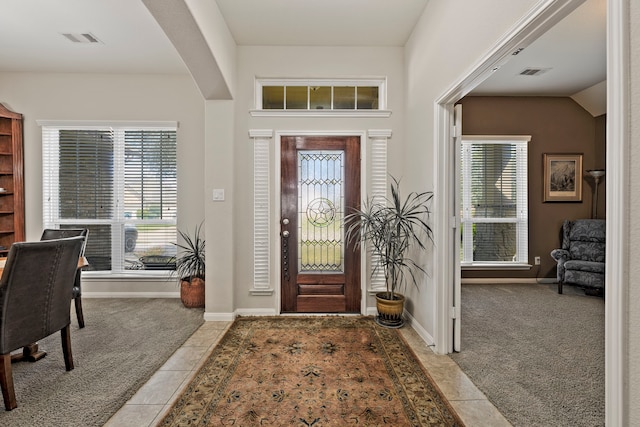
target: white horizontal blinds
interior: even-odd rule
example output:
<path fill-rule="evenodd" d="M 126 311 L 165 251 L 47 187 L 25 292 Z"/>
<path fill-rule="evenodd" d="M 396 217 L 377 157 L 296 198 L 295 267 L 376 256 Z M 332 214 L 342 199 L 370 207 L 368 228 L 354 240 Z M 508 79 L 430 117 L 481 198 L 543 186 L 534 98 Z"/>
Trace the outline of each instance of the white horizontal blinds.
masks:
<path fill-rule="evenodd" d="M 518 178 L 517 183 L 517 209 L 516 213 L 517 219 L 517 238 L 518 242 L 517 263 L 528 263 L 528 176 L 527 172 L 528 168 L 528 140 L 516 143 L 516 158 L 517 164 L 516 169 Z"/>
<path fill-rule="evenodd" d="M 114 139 L 112 130 L 71 130 L 61 129 L 59 133 L 59 191 L 60 199 L 65 202 L 59 205 L 59 219 L 112 219 L 114 210 L 113 197 L 114 173 L 113 163 L 114 147 Z"/>
<path fill-rule="evenodd" d="M 462 190 L 463 262 L 472 263 L 480 263 L 527 262 L 527 141 L 462 141 Z"/>
<path fill-rule="evenodd" d="M 387 185 L 387 137 L 377 137 L 371 139 L 371 197 L 378 201 L 382 200 L 386 197 Z M 375 267 L 380 261 L 378 256 L 370 252 L 368 253 L 370 265 L 372 272 L 370 283 L 370 290 L 382 290 L 386 289 L 386 283 L 383 269 Z"/>
<path fill-rule="evenodd" d="M 126 226 L 124 246 L 125 254 L 132 252 L 140 253 L 144 255 L 173 255 L 172 243 L 176 237 L 177 197 L 176 136 L 175 130 L 133 129 L 127 129 L 123 131 L 124 145 L 124 167 L 123 214 Z M 130 238 L 127 242 L 127 232 L 131 233 L 134 226 L 138 233 L 137 243 L 134 247 Z"/>
<path fill-rule="evenodd" d="M 45 227 L 50 226 L 58 216 L 57 208 L 59 204 L 58 182 L 59 174 L 58 156 L 59 152 L 58 143 L 58 128 L 42 127 L 42 155 L 43 169 L 42 173 L 43 179 L 43 223 Z"/>
<path fill-rule="evenodd" d="M 269 290 L 270 288 L 270 229 L 269 224 L 270 220 L 269 185 L 269 158 L 270 154 L 269 139 L 263 138 L 256 138 L 254 144 L 254 275 L 253 290 Z"/>
<path fill-rule="evenodd" d="M 471 183 L 472 167 L 471 144 L 463 142 L 461 146 L 462 151 L 461 156 L 461 165 L 460 169 L 461 175 L 461 194 L 462 198 L 461 203 L 461 231 L 462 235 L 461 256 L 461 262 L 465 263 L 469 263 L 473 262 L 473 249 L 474 245 L 473 238 L 473 228 L 471 194 Z"/>
<path fill-rule="evenodd" d="M 59 129 L 58 136 L 57 168 L 58 172 L 57 183 L 58 203 L 55 223 L 49 226 L 53 228 L 89 228 L 89 234 L 85 253 L 92 261 L 91 270 L 111 270 L 111 223 L 115 212 L 114 195 L 114 179 L 115 171 L 113 166 L 114 148 L 114 135 L 112 129 Z"/>
<path fill-rule="evenodd" d="M 124 182 L 125 186 L 124 199 L 124 206 L 125 214 L 130 214 L 141 220 L 175 219 L 177 212 L 176 138 L 176 131 L 132 130 L 124 130 L 125 147 L 124 158 Z"/>

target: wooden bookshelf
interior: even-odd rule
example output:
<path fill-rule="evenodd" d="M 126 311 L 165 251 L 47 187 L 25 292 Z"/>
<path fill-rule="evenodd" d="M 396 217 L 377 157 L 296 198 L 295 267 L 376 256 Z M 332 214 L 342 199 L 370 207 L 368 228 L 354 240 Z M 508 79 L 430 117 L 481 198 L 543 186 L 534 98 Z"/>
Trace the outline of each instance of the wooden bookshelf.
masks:
<path fill-rule="evenodd" d="M 24 189 L 23 138 L 23 119 L 22 114 L 14 112 L 0 104 L 0 256 L 5 258 L 12 243 L 25 240 Z"/>

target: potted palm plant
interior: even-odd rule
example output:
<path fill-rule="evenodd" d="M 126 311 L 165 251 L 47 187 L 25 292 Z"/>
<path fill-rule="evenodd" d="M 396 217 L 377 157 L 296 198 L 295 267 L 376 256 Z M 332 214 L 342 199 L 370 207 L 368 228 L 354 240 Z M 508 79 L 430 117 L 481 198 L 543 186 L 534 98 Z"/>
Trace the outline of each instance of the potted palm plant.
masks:
<path fill-rule="evenodd" d="M 390 185 L 391 197 L 369 198 L 360 209 L 355 209 L 344 218 L 347 224 L 346 235 L 347 240 L 365 244 L 373 256 L 372 276 L 380 271 L 384 272 L 386 291 L 376 293 L 376 302 L 378 313 L 376 320 L 379 324 L 389 327 L 401 327 L 404 323 L 402 315 L 404 308 L 404 295 L 398 292 L 409 282 L 416 286 L 418 285 L 417 272 L 427 273 L 411 256 L 411 249 L 426 250 L 428 242 L 433 242 L 433 232 L 428 222 L 430 213 L 429 204 L 433 196 L 433 192 L 411 192 L 402 200 L 398 180 L 393 177 Z M 418 255 L 419 251 L 412 254 Z"/>
<path fill-rule="evenodd" d="M 176 269 L 180 282 L 180 291 L 181 299 L 185 307 L 194 308 L 204 307 L 205 303 L 205 241 L 201 236 L 201 230 L 202 224 L 196 226 L 193 235 L 178 230 L 180 236 L 185 244 L 176 243 L 178 251 L 176 262 Z"/>

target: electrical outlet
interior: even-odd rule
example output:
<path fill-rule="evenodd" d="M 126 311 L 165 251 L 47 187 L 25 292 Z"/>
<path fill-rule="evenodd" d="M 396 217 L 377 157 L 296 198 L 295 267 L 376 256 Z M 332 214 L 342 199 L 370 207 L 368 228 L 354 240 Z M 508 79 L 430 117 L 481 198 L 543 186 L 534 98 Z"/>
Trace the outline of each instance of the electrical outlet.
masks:
<path fill-rule="evenodd" d="M 541 264 L 541 260 L 540 256 L 536 256 L 534 259 L 534 261 L 535 265 L 539 265 Z"/>

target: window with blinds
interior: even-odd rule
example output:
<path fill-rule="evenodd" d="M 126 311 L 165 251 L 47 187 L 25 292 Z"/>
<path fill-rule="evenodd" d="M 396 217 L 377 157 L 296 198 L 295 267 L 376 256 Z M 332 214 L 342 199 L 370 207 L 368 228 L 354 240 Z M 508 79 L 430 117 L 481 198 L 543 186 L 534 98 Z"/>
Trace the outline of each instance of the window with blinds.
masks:
<path fill-rule="evenodd" d="M 175 270 L 176 240 L 177 191 L 176 126 L 149 127 L 115 126 L 67 126 L 43 126 L 43 219 L 45 228 L 89 228 L 89 234 L 85 254 L 90 264 L 88 270 L 118 273 L 133 270 Z"/>
<path fill-rule="evenodd" d="M 530 137 L 512 137 L 508 139 L 486 139 L 479 136 L 469 140 L 463 137 L 461 159 L 461 191 L 462 197 L 461 210 L 462 237 L 461 264 L 465 266 L 526 264 L 528 260 L 527 156 L 527 147 Z"/>

